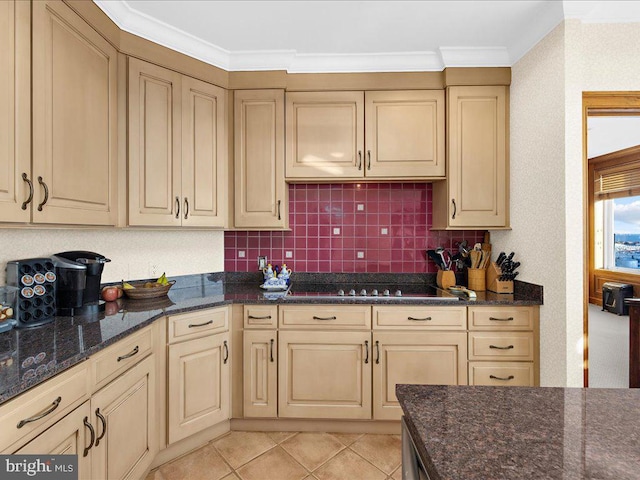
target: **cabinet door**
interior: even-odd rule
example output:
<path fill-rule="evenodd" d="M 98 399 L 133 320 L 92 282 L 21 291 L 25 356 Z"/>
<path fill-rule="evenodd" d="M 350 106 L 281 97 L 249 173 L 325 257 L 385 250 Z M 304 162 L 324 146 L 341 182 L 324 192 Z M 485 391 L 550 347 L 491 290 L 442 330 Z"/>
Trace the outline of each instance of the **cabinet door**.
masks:
<path fill-rule="evenodd" d="M 424 91 L 369 91 L 365 93 L 365 138 L 366 144 L 365 167 L 365 176 L 370 177 L 402 178 L 445 177 L 445 96 L 443 90 L 426 90 Z"/>
<path fill-rule="evenodd" d="M 288 228 L 288 192 L 284 179 L 284 92 L 280 90 L 259 90 L 257 91 L 236 91 L 234 95 L 235 193 L 235 228 L 276 229 Z"/>
<path fill-rule="evenodd" d="M 78 467 L 77 478 L 82 479 L 91 478 L 91 450 L 84 450 L 90 447 L 91 438 L 88 427 L 86 427 L 84 421 L 91 422 L 90 403 L 87 401 L 27 444 L 12 453 L 19 455 L 44 455 L 48 454 L 55 455 L 78 455 Z"/>
<path fill-rule="evenodd" d="M 169 387 L 168 406 L 168 443 L 173 443 L 218 423 L 229 419 L 230 393 L 229 354 L 229 334 L 226 332 L 168 346 L 168 383 Z"/>
<path fill-rule="evenodd" d="M 133 58 L 129 58 L 128 85 L 128 130 L 129 170 L 128 174 L 129 212 L 128 221 L 129 225 L 152 226 L 181 226 L 181 137 L 180 132 L 181 110 L 181 75 L 170 70 Z"/>
<path fill-rule="evenodd" d="M 362 178 L 364 174 L 364 92 L 292 92 L 286 94 L 286 179 Z"/>
<path fill-rule="evenodd" d="M 156 418 L 155 357 L 151 355 L 93 395 L 91 402 L 92 418 L 91 422 L 96 430 L 97 439 L 92 450 L 92 478 L 116 480 L 127 479 L 140 479 L 150 465 L 158 450 L 158 435 L 156 429 Z"/>
<path fill-rule="evenodd" d="M 277 332 L 273 330 L 245 330 L 243 344 L 243 381 L 244 401 L 243 405 L 244 417 L 277 417 Z"/>
<path fill-rule="evenodd" d="M 279 331 L 278 379 L 278 411 L 280 417 L 355 419 L 371 419 L 371 375 L 372 357 L 370 332 L 313 332 Z"/>
<path fill-rule="evenodd" d="M 32 213 L 34 222 L 64 224 L 115 225 L 117 218 L 117 51 L 108 42 L 60 0 L 32 2 L 33 14 L 32 77 L 33 99 L 33 152 L 32 169 L 35 193 Z"/>
<path fill-rule="evenodd" d="M 30 2 L 12 0 L 0 2 L 0 222 L 30 222 L 31 207 L 26 205 L 22 208 L 23 203 L 29 198 L 29 187 L 22 175 L 31 181 L 30 107 Z"/>
<path fill-rule="evenodd" d="M 227 185 L 226 166 L 227 162 L 226 105 L 226 91 L 219 87 L 183 75 L 182 83 L 182 226 L 199 226 L 224 227 L 227 216 L 227 203 L 226 199 Z"/>
<path fill-rule="evenodd" d="M 402 412 L 395 394 L 396 384 L 467 385 L 467 344 L 466 333 L 461 332 L 451 333 L 421 333 L 413 332 L 383 333 L 373 332 L 373 400 L 374 420 L 399 420 Z"/>
<path fill-rule="evenodd" d="M 445 204 L 448 206 L 448 224 L 452 227 L 506 227 L 508 219 L 507 159 L 506 154 L 507 136 L 507 102 L 506 87 L 500 86 L 449 87 L 448 92 L 448 132 L 449 164 L 448 179 L 449 197 Z M 434 194 L 434 205 L 437 198 Z"/>

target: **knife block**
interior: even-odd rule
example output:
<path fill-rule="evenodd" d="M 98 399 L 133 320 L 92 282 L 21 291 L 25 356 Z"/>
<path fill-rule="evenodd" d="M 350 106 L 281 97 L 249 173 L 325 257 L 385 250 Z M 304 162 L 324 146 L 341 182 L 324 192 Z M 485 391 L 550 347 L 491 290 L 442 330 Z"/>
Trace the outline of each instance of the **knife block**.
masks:
<path fill-rule="evenodd" d="M 451 270 L 438 270 L 436 280 L 438 287 L 445 290 L 452 286 L 454 286 L 456 283 L 455 273 Z"/>
<path fill-rule="evenodd" d="M 514 284 L 513 280 L 499 280 L 499 277 L 503 274 L 500 268 L 495 262 L 491 262 L 487 269 L 487 273 L 486 277 L 487 283 L 487 290 L 497 293 L 506 294 L 513 294 L 514 290 Z"/>

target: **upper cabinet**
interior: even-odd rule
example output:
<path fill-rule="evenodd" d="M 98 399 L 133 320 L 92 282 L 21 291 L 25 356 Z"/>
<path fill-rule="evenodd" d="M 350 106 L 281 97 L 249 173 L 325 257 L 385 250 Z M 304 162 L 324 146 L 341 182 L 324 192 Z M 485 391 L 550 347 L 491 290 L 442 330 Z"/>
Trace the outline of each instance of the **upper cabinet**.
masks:
<path fill-rule="evenodd" d="M 0 221 L 11 222 L 29 222 L 31 207 L 25 202 L 29 199 L 31 176 L 30 131 L 30 2 L 18 1 L 1 1 L 0 6 Z"/>
<path fill-rule="evenodd" d="M 286 109 L 287 135 L 286 178 L 290 181 L 360 179 L 369 178 L 378 180 L 423 179 L 443 177 L 445 173 L 444 92 L 437 90 L 417 90 L 413 91 L 323 92 L 287 92 Z"/>
<path fill-rule="evenodd" d="M 60 0 L 34 2 L 10 1 L 0 3 L 0 171 L 0 221 L 55 224 L 116 225 L 117 215 L 117 52 L 105 39 Z"/>
<path fill-rule="evenodd" d="M 433 228 L 443 229 L 492 228 L 509 228 L 508 195 L 508 160 L 507 156 L 508 134 L 508 101 L 507 86 L 461 86 L 448 88 L 447 114 L 448 158 L 448 177 L 446 181 L 433 183 Z"/>
<path fill-rule="evenodd" d="M 135 58 L 129 58 L 128 87 L 129 216 L 128 224 L 138 226 L 176 226 L 221 227 L 225 225 L 227 214 L 225 194 L 227 180 L 226 169 L 226 91 L 218 87 Z"/>
<path fill-rule="evenodd" d="M 234 203 L 235 219 L 234 226 L 241 229 L 283 229 L 288 227 L 288 190 L 285 183 L 284 170 L 284 90 L 236 90 L 234 94 L 234 151 L 235 199 Z"/>

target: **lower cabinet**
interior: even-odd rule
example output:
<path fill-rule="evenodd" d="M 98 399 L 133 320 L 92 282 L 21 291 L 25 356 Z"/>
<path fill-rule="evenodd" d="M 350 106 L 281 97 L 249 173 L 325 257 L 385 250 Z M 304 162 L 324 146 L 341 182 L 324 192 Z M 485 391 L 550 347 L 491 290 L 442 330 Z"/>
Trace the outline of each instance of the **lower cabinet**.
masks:
<path fill-rule="evenodd" d="M 462 385 L 467 384 L 467 332 L 373 332 L 373 418 L 377 420 L 400 420 L 402 412 L 395 394 L 396 384 L 421 384 Z"/>
<path fill-rule="evenodd" d="M 168 350 L 168 444 L 176 442 L 204 429 L 229 419 L 230 413 L 230 403 L 229 394 L 230 390 L 229 333 L 223 332 L 169 345 Z"/>
<path fill-rule="evenodd" d="M 244 399 L 243 404 L 244 417 L 251 418 L 255 417 L 268 418 L 277 418 L 277 364 L 278 346 L 276 330 L 245 330 L 243 340 L 243 395 Z"/>
<path fill-rule="evenodd" d="M 92 459 L 91 478 L 113 480 L 142 478 L 158 451 L 156 425 L 155 357 L 150 355 L 93 395 L 91 401 L 91 423 L 95 431 L 95 440 L 91 449 Z"/>
<path fill-rule="evenodd" d="M 278 412 L 280 417 L 301 418 L 371 419 L 371 375 L 372 371 L 371 332 L 329 331 L 281 331 L 279 333 L 278 376 L 279 380 L 278 397 Z"/>
<path fill-rule="evenodd" d="M 31 454 L 74 455 L 78 456 L 78 479 L 84 479 L 91 478 L 91 457 L 88 449 L 91 445 L 91 437 L 89 429 L 85 425 L 91 415 L 90 402 L 87 401 L 25 445 L 10 453 L 17 454 Z"/>

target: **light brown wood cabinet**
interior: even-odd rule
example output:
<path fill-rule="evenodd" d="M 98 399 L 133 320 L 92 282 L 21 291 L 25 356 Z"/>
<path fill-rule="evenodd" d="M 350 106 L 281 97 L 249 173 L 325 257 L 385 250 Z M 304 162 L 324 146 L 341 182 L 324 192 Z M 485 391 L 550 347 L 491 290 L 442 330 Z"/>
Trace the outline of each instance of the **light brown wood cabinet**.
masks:
<path fill-rule="evenodd" d="M 280 417 L 301 418 L 371 419 L 371 375 L 372 359 L 370 331 L 355 332 L 351 331 L 334 332 L 330 331 L 281 331 L 279 333 L 278 376 L 278 413 Z"/>
<path fill-rule="evenodd" d="M 433 184 L 433 228 L 443 229 L 487 228 L 492 229 L 509 227 L 508 147 L 508 95 L 506 86 L 457 86 L 447 88 L 447 127 L 448 167 L 447 180 Z"/>
<path fill-rule="evenodd" d="M 468 368 L 469 384 L 473 385 L 528 386 L 539 386 L 539 307 L 508 307 L 476 306 L 468 308 L 469 322 L 468 345 L 469 364 Z"/>
<path fill-rule="evenodd" d="M 149 355 L 106 386 L 91 396 L 91 422 L 95 429 L 96 439 L 91 450 L 92 479 L 139 479 L 144 475 L 158 451 L 156 414 L 156 376 L 154 355 Z"/>
<path fill-rule="evenodd" d="M 6 173 L 0 181 L 0 221 L 48 224 L 117 225 L 117 50 L 63 2 L 58 0 L 37 2 L 11 1 L 0 4 L 0 72 L 0 168 Z"/>
<path fill-rule="evenodd" d="M 227 219 L 226 191 L 227 187 L 226 157 L 227 151 L 226 107 L 227 93 L 224 89 L 135 58 L 128 58 L 128 134 L 129 169 L 128 180 L 129 203 L 128 224 L 134 226 L 169 226 L 224 227 Z"/>
<path fill-rule="evenodd" d="M 23 446 L 16 450 L 12 450 L 11 454 L 22 455 L 76 455 L 78 463 L 77 478 L 85 480 L 91 477 L 91 463 L 92 457 L 87 449 L 91 441 L 90 433 L 84 422 L 91 418 L 90 402 L 87 401 L 48 429 Z"/>
<path fill-rule="evenodd" d="M 23 175 L 31 182 L 31 143 L 30 139 L 31 125 L 30 72 L 31 68 L 30 57 L 30 21 L 31 6 L 30 2 L 14 0 L 0 2 L 0 169 L 3 173 L 0 177 L 0 222 L 29 222 L 31 218 L 31 206 L 23 203 L 29 198 L 29 187 Z"/>
<path fill-rule="evenodd" d="M 293 181 L 309 180 L 374 179 L 423 179 L 445 177 L 444 91 L 434 90 L 410 91 L 324 92 L 291 92 L 286 95 L 287 148 L 286 155 L 286 179 Z"/>
<path fill-rule="evenodd" d="M 277 418 L 277 383 L 278 339 L 276 330 L 245 330 L 243 337 L 243 415 L 247 418 L 261 417 L 266 418 Z"/>
<path fill-rule="evenodd" d="M 467 332 L 386 332 L 373 331 L 373 418 L 377 420 L 400 420 L 402 412 L 395 394 L 396 384 L 467 385 Z"/>
<path fill-rule="evenodd" d="M 174 443 L 209 427 L 229 419 L 230 415 L 230 340 L 228 329 L 228 307 L 214 309 L 169 317 L 169 324 L 178 321 L 186 323 L 185 328 L 193 330 L 195 338 L 185 335 L 172 336 L 170 331 L 169 337 L 167 369 L 168 373 L 168 444 Z M 218 328 L 223 332 L 212 334 L 207 331 L 208 326 L 215 325 L 220 316 L 224 317 L 224 326 Z M 180 332 L 180 328 L 174 328 L 175 331 Z"/>
<path fill-rule="evenodd" d="M 234 225 L 235 229 L 268 229 L 275 230 L 288 228 L 288 189 L 285 183 L 284 154 L 284 90 L 235 90 L 234 95 Z"/>

